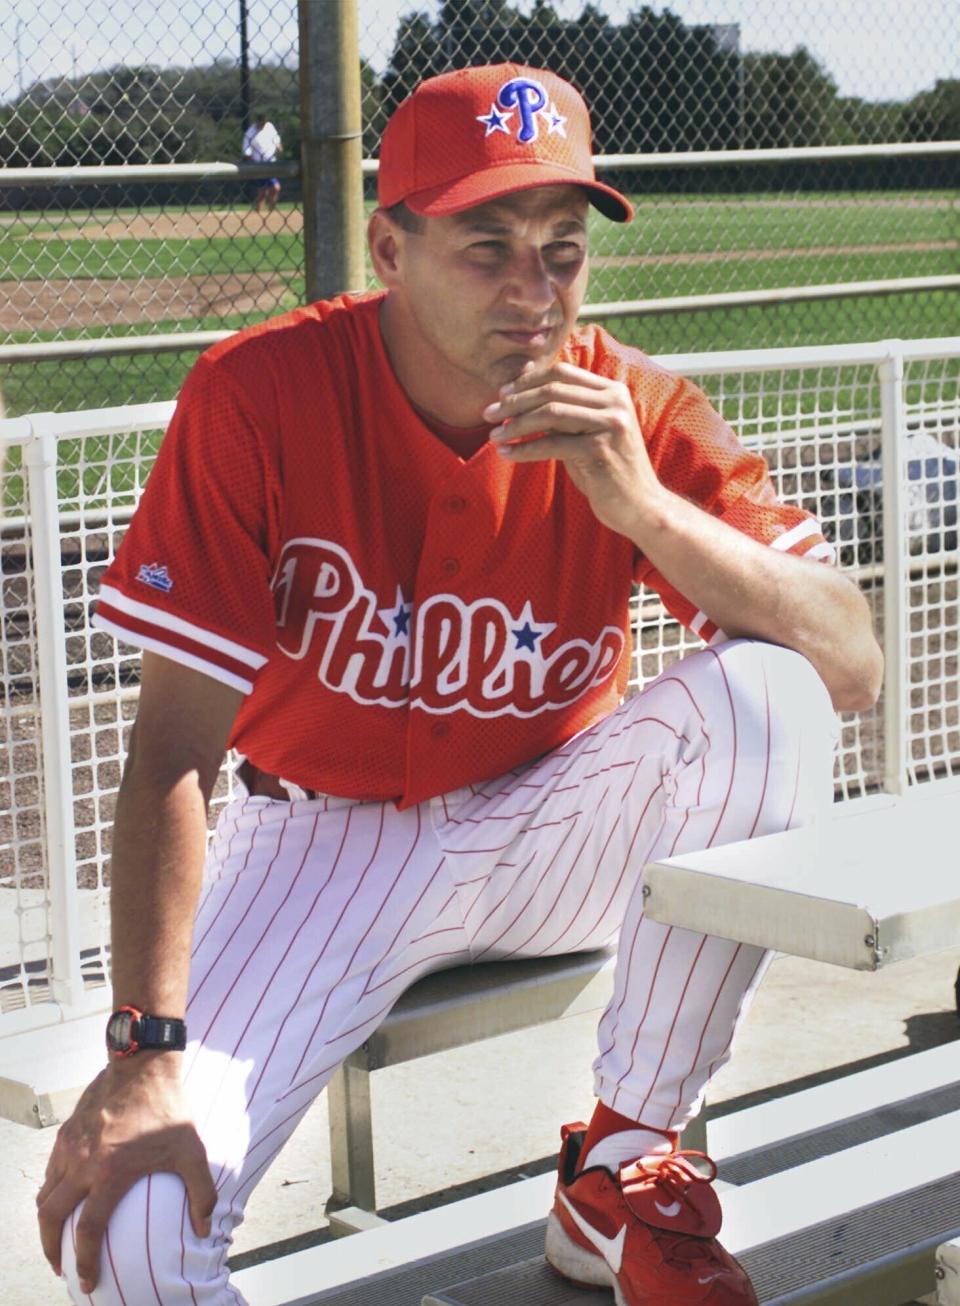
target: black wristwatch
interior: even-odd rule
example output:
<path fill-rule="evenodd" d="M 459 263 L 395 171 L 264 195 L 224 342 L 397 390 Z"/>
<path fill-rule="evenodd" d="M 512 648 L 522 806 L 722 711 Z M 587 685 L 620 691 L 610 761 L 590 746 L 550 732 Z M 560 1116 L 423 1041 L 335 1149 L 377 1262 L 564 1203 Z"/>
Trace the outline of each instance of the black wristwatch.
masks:
<path fill-rule="evenodd" d="M 142 1050 L 160 1049 L 174 1051 L 183 1051 L 186 1045 L 186 1026 L 183 1020 L 146 1014 L 131 1006 L 123 1006 L 111 1014 L 106 1027 L 106 1042 L 108 1050 L 119 1057 L 129 1057 Z"/>

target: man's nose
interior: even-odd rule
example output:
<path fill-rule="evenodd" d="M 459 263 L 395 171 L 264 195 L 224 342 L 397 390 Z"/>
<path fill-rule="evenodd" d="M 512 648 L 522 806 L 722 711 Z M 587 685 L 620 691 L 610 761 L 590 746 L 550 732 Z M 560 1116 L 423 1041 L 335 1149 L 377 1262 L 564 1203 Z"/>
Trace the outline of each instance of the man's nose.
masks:
<path fill-rule="evenodd" d="M 507 290 L 507 297 L 510 303 L 526 309 L 540 311 L 550 307 L 556 301 L 556 285 L 538 248 L 521 252 L 514 260 Z"/>

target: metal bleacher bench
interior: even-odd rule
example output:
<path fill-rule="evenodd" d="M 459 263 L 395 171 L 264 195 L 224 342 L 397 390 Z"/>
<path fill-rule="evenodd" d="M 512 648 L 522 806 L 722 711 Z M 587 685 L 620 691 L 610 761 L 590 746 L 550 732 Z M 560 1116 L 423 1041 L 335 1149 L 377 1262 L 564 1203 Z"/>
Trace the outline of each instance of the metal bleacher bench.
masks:
<path fill-rule="evenodd" d="M 814 1302 L 845 1306 L 897 1306 L 934 1290 L 937 1248 L 940 1256 L 940 1302 L 960 1304 L 960 1195 L 960 1040 L 711 1121 L 709 1148 L 720 1167 L 725 1243 L 746 1263 L 764 1306 Z M 881 796 L 841 805 L 820 826 L 676 857 L 646 868 L 646 908 L 651 916 L 676 926 L 708 931 L 815 960 L 866 970 L 960 945 L 960 842 L 957 837 L 960 783 L 945 781 L 919 787 L 903 797 Z M 552 1274 L 542 1257 L 544 1219 L 552 1198 L 553 1176 L 544 1175 L 239 1272 L 235 1281 L 252 1306 L 368 1306 L 611 1306 L 611 1294 L 578 1290 Z M 604 1001 L 597 990 L 604 971 L 598 967 L 567 1009 L 585 1010 Z"/>
<path fill-rule="evenodd" d="M 328 1098 L 333 1191 L 326 1210 L 334 1233 L 351 1233 L 383 1222 L 376 1215 L 375 1175 L 370 1092 L 371 1071 L 565 1017 L 602 1009 L 611 995 L 614 952 L 598 951 L 551 958 L 456 967 L 424 978 L 402 996 L 377 1031 L 345 1060 L 327 1087 Z"/>

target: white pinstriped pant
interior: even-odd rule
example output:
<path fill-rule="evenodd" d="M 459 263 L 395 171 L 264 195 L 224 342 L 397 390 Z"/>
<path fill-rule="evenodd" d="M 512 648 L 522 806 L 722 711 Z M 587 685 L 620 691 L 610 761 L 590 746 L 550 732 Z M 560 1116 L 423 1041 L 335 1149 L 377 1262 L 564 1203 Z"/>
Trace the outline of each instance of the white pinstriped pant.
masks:
<path fill-rule="evenodd" d="M 751 641 L 734 641 L 685 658 L 602 722 L 522 770 L 399 812 L 392 805 L 327 798 L 289 803 L 261 797 L 239 798 L 223 812 L 210 852 L 195 933 L 184 1082 L 220 1193 L 211 1238 L 200 1242 L 190 1228 L 183 1185 L 174 1175 L 154 1175 L 135 1186 L 114 1213 L 103 1248 L 100 1284 L 91 1299 L 78 1293 L 72 1257 L 73 1220 L 64 1231 L 64 1265 L 74 1298 L 100 1306 L 240 1303 L 225 1266 L 230 1239 L 250 1192 L 341 1060 L 372 1032 L 405 989 L 430 970 L 467 961 L 564 953 L 603 946 L 620 936 L 614 995 L 600 1022 L 595 1091 L 610 1107 L 655 1127 L 681 1126 L 696 1112 L 709 1077 L 728 1057 L 736 1025 L 770 958 L 759 949 L 658 924 L 643 918 L 640 875 L 644 864 L 657 858 L 804 824 L 832 800 L 832 757 L 837 723 L 824 686 L 808 662 L 795 652 Z"/>

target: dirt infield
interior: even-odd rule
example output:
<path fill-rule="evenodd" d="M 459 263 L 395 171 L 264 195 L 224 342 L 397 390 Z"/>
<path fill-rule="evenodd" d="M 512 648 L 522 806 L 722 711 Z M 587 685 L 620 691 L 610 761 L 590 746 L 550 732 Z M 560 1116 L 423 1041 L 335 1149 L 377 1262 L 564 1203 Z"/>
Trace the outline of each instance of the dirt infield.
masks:
<path fill-rule="evenodd" d="M 264 316 L 296 306 L 283 276 L 269 273 L 251 273 L 244 275 L 203 276 L 130 280 L 108 279 L 32 280 L 9 283 L 9 292 L 0 295 L 0 331 L 48 331 L 66 328 L 113 327 L 153 322 L 258 313 Z"/>
<path fill-rule="evenodd" d="M 232 238 L 238 236 L 249 237 L 258 235 L 301 234 L 303 227 L 303 217 L 301 209 L 285 209 L 259 215 L 251 210 L 169 211 L 120 216 L 107 221 L 90 220 L 75 222 L 67 217 L 63 225 L 54 230 L 37 233 L 34 238 L 42 241 L 59 240 L 147 240 Z"/>

